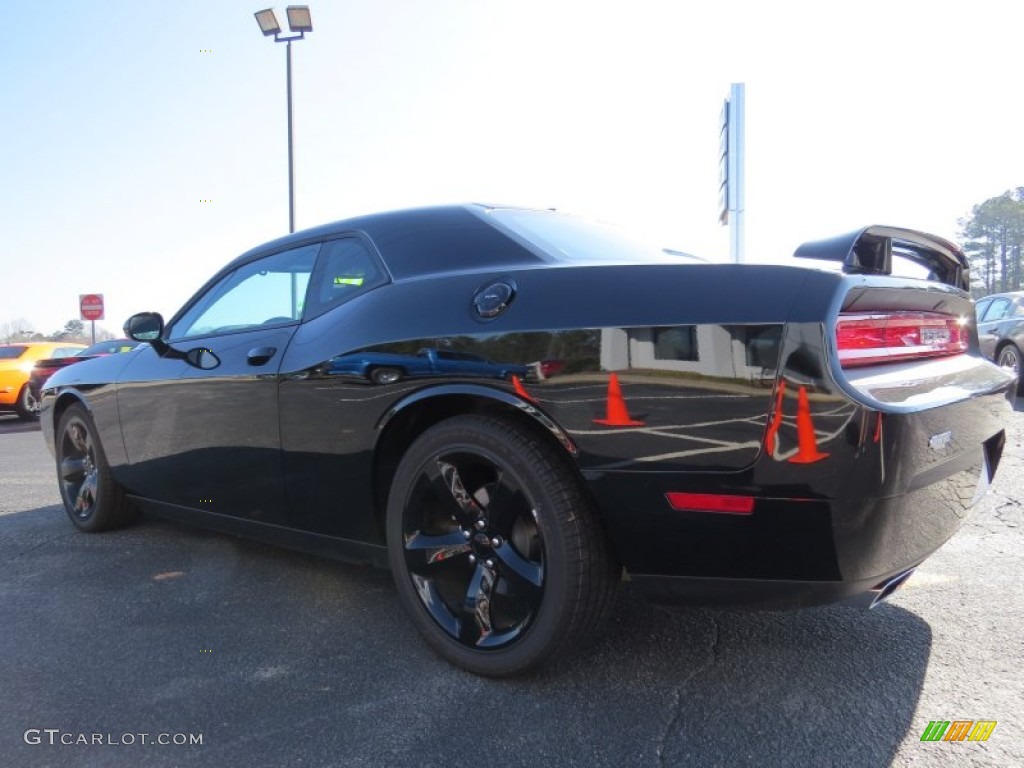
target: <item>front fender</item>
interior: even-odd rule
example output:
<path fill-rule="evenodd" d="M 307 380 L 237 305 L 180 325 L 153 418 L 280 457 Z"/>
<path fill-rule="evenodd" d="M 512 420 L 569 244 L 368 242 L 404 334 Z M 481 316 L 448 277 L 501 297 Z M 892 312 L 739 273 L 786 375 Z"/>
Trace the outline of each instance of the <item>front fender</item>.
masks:
<path fill-rule="evenodd" d="M 88 412 L 95 426 L 107 462 L 116 477 L 120 467 L 128 463 L 120 426 L 115 385 L 105 385 L 50 387 L 42 392 L 40 415 L 41 429 L 49 451 L 55 455 L 56 426 L 62 412 L 74 402 L 80 403 Z"/>

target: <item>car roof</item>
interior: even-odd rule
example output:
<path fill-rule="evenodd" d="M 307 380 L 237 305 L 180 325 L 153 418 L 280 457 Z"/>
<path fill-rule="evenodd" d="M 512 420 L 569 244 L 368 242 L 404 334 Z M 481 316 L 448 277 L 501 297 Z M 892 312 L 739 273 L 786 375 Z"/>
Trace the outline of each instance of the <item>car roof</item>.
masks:
<path fill-rule="evenodd" d="M 478 204 L 465 204 L 412 209 L 372 214 L 341 220 L 291 234 L 249 250 L 230 263 L 222 272 L 271 252 L 350 233 L 363 233 L 373 241 L 392 276 L 397 280 L 447 272 L 535 266 L 544 263 L 540 257 L 490 224 L 479 214 L 491 207 Z"/>

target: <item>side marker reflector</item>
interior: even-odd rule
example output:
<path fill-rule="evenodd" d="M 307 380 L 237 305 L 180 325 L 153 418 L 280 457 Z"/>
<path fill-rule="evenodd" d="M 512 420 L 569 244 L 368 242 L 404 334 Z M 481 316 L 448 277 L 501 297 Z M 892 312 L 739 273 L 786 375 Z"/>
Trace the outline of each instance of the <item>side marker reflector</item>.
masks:
<path fill-rule="evenodd" d="M 753 512 L 755 498 L 751 496 L 745 496 L 710 494 L 676 492 L 668 492 L 666 497 L 671 507 L 677 511 L 687 511 L 708 512 L 726 514 L 738 514 L 747 515 Z"/>

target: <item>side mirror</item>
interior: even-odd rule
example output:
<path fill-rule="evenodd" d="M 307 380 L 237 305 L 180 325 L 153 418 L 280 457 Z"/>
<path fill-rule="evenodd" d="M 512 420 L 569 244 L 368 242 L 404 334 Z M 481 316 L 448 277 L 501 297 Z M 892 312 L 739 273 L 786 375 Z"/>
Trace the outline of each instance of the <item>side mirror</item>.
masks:
<path fill-rule="evenodd" d="M 211 370 L 217 368 L 221 363 L 220 359 L 210 349 L 201 347 L 194 348 L 184 352 L 170 347 L 162 338 L 164 327 L 163 317 L 159 313 L 151 312 L 144 312 L 133 315 L 125 322 L 123 329 L 126 336 L 137 341 L 150 343 L 160 357 L 183 360 L 188 364 L 198 369 L 205 370 Z"/>
<path fill-rule="evenodd" d="M 133 315 L 125 322 L 123 329 L 126 336 L 134 340 L 142 342 L 157 342 L 161 340 L 164 328 L 163 318 L 159 313 L 151 312 L 144 312 Z"/>

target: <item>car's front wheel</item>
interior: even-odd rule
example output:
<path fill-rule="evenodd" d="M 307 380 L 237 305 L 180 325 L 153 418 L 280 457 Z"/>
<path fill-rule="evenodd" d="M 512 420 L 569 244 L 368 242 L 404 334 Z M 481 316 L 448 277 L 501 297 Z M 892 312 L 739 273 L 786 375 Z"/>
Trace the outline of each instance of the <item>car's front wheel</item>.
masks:
<path fill-rule="evenodd" d="M 1016 395 L 1024 395 L 1024 382 L 1021 377 L 1021 352 L 1014 344 L 1010 343 L 1003 347 L 1000 351 L 997 358 L 997 363 L 1000 367 L 1011 368 L 1017 378 L 1016 391 Z"/>
<path fill-rule="evenodd" d="M 387 533 L 390 563 L 402 601 L 428 643 L 445 659 L 476 674 L 499 677 L 527 672 L 592 637 L 608 610 L 620 573 L 601 527 L 566 456 L 513 421 L 469 414 L 444 421 L 427 430 L 411 445 L 396 471 L 387 507 Z"/>
<path fill-rule="evenodd" d="M 87 410 L 81 404 L 73 404 L 61 415 L 56 432 L 56 459 L 60 491 L 66 512 L 76 527 L 85 532 L 98 532 L 125 526 L 135 518 L 135 510 L 125 498 L 121 489 L 113 480 L 94 424 Z"/>
<path fill-rule="evenodd" d="M 370 375 L 371 380 L 375 383 L 383 385 L 394 383 L 398 381 L 402 378 L 403 373 L 401 369 L 394 367 L 386 366 L 388 367 L 377 367 L 372 369 Z"/>

